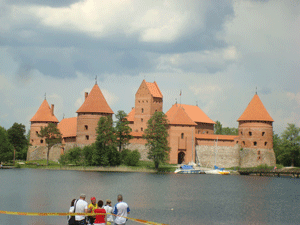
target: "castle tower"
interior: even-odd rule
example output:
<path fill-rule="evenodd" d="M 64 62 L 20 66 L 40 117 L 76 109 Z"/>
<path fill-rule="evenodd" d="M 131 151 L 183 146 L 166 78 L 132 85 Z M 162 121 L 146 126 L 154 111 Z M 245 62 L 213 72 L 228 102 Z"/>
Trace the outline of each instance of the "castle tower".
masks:
<path fill-rule="evenodd" d="M 156 111 L 162 112 L 163 108 L 163 96 L 156 82 L 153 83 L 147 82 L 143 80 L 135 96 L 135 108 L 128 114 L 130 115 L 129 122 L 132 121 L 132 117 L 134 118 L 134 122 L 130 125 L 132 129 L 133 132 L 144 132 L 144 131 L 147 127 L 147 122 Z"/>
<path fill-rule="evenodd" d="M 108 116 L 112 117 L 113 112 L 106 101 L 98 85 L 95 84 L 90 93 L 91 94 L 85 93 L 85 100 L 81 107 L 77 111 L 77 123 L 76 142 L 79 144 L 84 144 L 86 145 L 94 143 L 96 140 L 96 130 L 98 123 L 99 119 L 103 116 Z"/>
<path fill-rule="evenodd" d="M 54 104 L 51 105 L 51 109 L 46 99 L 42 102 L 42 103 L 35 115 L 34 115 L 30 121 L 31 122 L 30 133 L 30 144 L 34 146 L 46 146 L 46 143 L 44 139 L 37 136 L 37 133 L 40 132 L 41 127 L 45 127 L 46 126 L 50 123 L 54 123 L 57 125 L 59 121 L 58 120 L 55 116 L 54 113 Z"/>
<path fill-rule="evenodd" d="M 273 125 L 272 125 L 274 121 L 267 111 L 257 94 L 255 94 L 246 109 L 237 121 L 239 122 L 239 129 L 238 127 L 239 137 L 237 142 L 243 149 L 240 153 L 240 163 L 241 167 L 253 167 L 264 164 L 271 166 L 275 166 L 276 162 L 275 155 L 273 149 Z"/>
<path fill-rule="evenodd" d="M 265 108 L 258 95 L 255 94 L 246 109 L 237 121 L 239 122 L 239 137 L 241 147 L 251 148 L 260 149 L 258 148 L 267 149 L 273 149 L 273 128 L 272 124 L 274 121 L 269 114 Z"/>

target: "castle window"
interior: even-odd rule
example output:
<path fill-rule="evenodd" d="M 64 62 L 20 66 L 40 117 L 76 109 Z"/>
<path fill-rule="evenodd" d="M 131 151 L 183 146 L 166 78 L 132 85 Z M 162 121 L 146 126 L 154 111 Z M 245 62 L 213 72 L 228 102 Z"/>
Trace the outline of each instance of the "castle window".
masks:
<path fill-rule="evenodd" d="M 38 134 L 38 131 L 36 131 L 36 134 Z"/>
<path fill-rule="evenodd" d="M 41 145 L 43 143 L 43 139 L 41 139 L 40 141 Z"/>
<path fill-rule="evenodd" d="M 86 135 L 86 140 L 89 140 L 89 135 Z"/>
<path fill-rule="evenodd" d="M 267 146 L 267 142 L 265 142 L 264 145 Z"/>
<path fill-rule="evenodd" d="M 184 137 L 184 133 L 181 133 L 181 139 L 185 138 Z"/>
<path fill-rule="evenodd" d="M 250 136 L 252 136 L 252 132 L 250 130 L 249 135 Z"/>
<path fill-rule="evenodd" d="M 236 141 L 236 145 L 237 144 L 240 142 Z"/>
<path fill-rule="evenodd" d="M 88 130 L 88 125 L 86 125 L 84 126 L 85 130 Z"/>
<path fill-rule="evenodd" d="M 245 145 L 245 141 L 243 141 L 242 144 Z"/>
<path fill-rule="evenodd" d="M 32 138 L 31 142 L 33 143 L 34 141 Z"/>
<path fill-rule="evenodd" d="M 143 118 L 141 118 L 141 122 L 143 122 Z"/>
<path fill-rule="evenodd" d="M 243 132 L 241 130 L 241 135 L 243 135 Z"/>
<path fill-rule="evenodd" d="M 262 136 L 266 135 L 265 134 L 265 132 L 262 132 Z"/>
<path fill-rule="evenodd" d="M 257 154 L 260 155 L 260 150 L 259 151 L 258 149 Z"/>
<path fill-rule="evenodd" d="M 143 127 L 141 127 L 141 131 L 143 131 Z"/>
<path fill-rule="evenodd" d="M 154 111 L 157 112 L 157 110 Z"/>
<path fill-rule="evenodd" d="M 144 113 L 144 109 L 142 108 L 141 112 Z"/>
<path fill-rule="evenodd" d="M 258 155 L 257 160 L 260 160 L 262 158 L 259 156 Z"/>
<path fill-rule="evenodd" d="M 257 142 L 255 142 L 257 141 L 253 142 L 254 146 L 257 146 Z"/>

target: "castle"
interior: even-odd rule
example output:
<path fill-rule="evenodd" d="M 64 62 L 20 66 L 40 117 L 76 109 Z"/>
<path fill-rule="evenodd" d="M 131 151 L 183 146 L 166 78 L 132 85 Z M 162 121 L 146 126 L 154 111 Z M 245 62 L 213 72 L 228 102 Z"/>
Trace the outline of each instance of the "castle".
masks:
<path fill-rule="evenodd" d="M 218 135 L 214 134 L 214 127 L 215 123 L 197 106 L 181 104 L 174 104 L 166 113 L 169 123 L 168 133 L 169 133 L 168 141 L 170 146 L 169 163 L 176 164 L 194 162 L 207 167 L 211 167 L 215 165 L 223 167 L 250 167 L 265 164 L 271 166 L 276 166 L 275 155 L 273 149 L 273 120 L 265 108 L 258 95 L 256 93 L 238 120 L 239 125 L 237 136 L 231 135 Z M 81 107 L 77 110 L 77 117 L 69 118 L 65 118 L 59 122 L 54 114 L 54 104 L 50 107 L 46 99 L 45 99 L 36 113 L 31 119 L 30 138 L 31 146 L 28 151 L 27 159 L 30 160 L 46 158 L 46 141 L 36 135 L 42 126 L 47 126 L 48 123 L 55 123 L 63 136 L 62 144 L 53 147 L 50 152 L 50 160 L 57 161 L 60 155 L 74 146 L 84 146 L 94 143 L 96 139 L 96 127 L 101 116 L 112 116 L 114 113 L 106 101 L 99 87 L 96 82 L 90 93 L 85 92 L 85 100 Z M 135 105 L 127 115 L 127 119 L 132 130 L 131 135 L 133 136 L 127 148 L 132 149 L 138 149 L 141 154 L 143 160 L 147 160 L 146 140 L 141 137 L 147 127 L 147 122 L 156 111 L 163 111 L 163 96 L 156 82 L 147 82 L 143 80 L 135 96 Z"/>

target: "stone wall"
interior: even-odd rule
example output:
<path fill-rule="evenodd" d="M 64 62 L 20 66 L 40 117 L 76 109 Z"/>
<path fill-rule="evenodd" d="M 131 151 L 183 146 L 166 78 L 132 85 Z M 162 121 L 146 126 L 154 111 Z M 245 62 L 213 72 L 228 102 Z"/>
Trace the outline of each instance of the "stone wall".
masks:
<path fill-rule="evenodd" d="M 47 159 L 47 147 L 45 146 L 30 146 L 28 149 L 27 156 L 27 160 L 36 160 Z M 62 151 L 61 144 L 60 144 L 53 146 L 50 150 L 49 156 L 49 160 L 54 161 L 58 161 Z"/>
<path fill-rule="evenodd" d="M 223 146 L 201 146 L 197 145 L 196 148 L 196 156 L 198 159 L 201 166 L 211 168 L 215 165 L 219 167 L 223 167 L 228 168 L 233 167 L 237 167 L 240 165 L 239 154 L 239 149 L 240 149 L 238 145 L 233 146 L 235 147 Z"/>
<path fill-rule="evenodd" d="M 127 145 L 126 148 L 130 150 L 136 150 L 136 149 L 140 152 L 141 156 L 141 160 L 145 161 L 149 161 L 148 157 L 147 159 L 148 154 L 148 150 L 146 148 L 144 144 L 139 144 L 131 143 Z"/>
<path fill-rule="evenodd" d="M 265 164 L 269 166 L 274 166 L 276 165 L 276 161 L 275 154 L 273 150 L 274 149 L 254 149 L 244 148 L 240 150 L 240 163 L 241 167 L 254 167 Z"/>
<path fill-rule="evenodd" d="M 201 166 L 206 167 L 213 167 L 215 164 L 219 167 L 223 167 L 227 168 L 234 167 L 256 167 L 261 165 L 276 166 L 276 161 L 275 154 L 273 149 L 259 149 L 245 148 L 241 149 L 239 145 L 235 145 L 234 147 L 218 146 L 202 146 L 196 145 L 196 154 Z"/>

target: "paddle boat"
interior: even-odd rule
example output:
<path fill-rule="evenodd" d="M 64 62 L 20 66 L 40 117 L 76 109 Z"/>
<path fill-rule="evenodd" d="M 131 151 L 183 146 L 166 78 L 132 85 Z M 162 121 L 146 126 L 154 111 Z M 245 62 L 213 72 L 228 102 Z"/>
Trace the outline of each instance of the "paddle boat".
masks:
<path fill-rule="evenodd" d="M 228 175 L 231 173 L 223 168 L 220 168 L 216 166 L 215 165 L 213 170 L 208 170 L 204 172 L 207 174 L 213 174 L 224 175 Z"/>
<path fill-rule="evenodd" d="M 181 166 L 174 171 L 174 173 L 179 174 L 205 174 L 205 171 L 198 169 L 194 169 L 192 165 L 183 165 Z"/>

